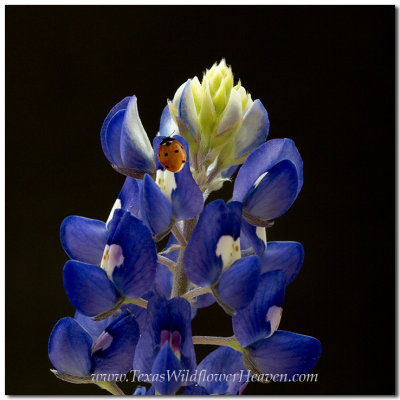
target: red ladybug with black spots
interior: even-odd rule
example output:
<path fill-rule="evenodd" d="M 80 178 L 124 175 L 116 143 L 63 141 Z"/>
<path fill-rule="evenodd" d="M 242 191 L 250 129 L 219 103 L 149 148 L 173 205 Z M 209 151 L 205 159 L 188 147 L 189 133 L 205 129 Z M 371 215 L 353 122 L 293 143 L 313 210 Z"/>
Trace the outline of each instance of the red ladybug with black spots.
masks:
<path fill-rule="evenodd" d="M 158 152 L 158 158 L 161 165 L 166 169 L 170 171 L 175 173 L 181 171 L 184 166 L 186 162 L 186 152 L 184 148 L 180 142 L 170 137 L 166 137 L 160 144 Z"/>

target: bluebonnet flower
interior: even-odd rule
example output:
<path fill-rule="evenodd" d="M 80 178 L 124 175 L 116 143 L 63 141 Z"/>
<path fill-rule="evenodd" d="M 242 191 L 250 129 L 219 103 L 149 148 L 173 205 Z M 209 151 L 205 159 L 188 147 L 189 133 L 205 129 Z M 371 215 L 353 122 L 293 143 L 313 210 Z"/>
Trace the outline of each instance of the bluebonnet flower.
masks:
<path fill-rule="evenodd" d="M 139 338 L 139 327 L 132 313 L 127 310 L 117 316 L 114 316 L 106 321 L 94 322 L 79 314 L 77 320 L 69 317 L 60 319 L 51 332 L 48 345 L 48 351 L 50 360 L 56 369 L 55 373 L 62 379 L 71 381 L 75 383 L 94 383 L 92 374 L 125 374 L 131 369 L 135 349 Z"/>
<path fill-rule="evenodd" d="M 211 288 L 215 297 L 228 313 L 234 314 L 234 310 L 238 310 L 245 307 L 251 301 L 257 287 L 260 273 L 260 266 L 258 257 L 252 256 L 241 258 L 240 245 L 240 237 L 241 203 L 233 202 L 227 204 L 222 200 L 216 200 L 206 206 L 200 217 L 185 251 L 183 262 L 185 274 L 191 282 L 199 286 Z"/>
<path fill-rule="evenodd" d="M 277 331 L 283 310 L 283 305 L 286 282 L 286 273 L 282 270 L 276 270 L 262 274 L 257 291 L 253 299 L 245 309 L 238 312 L 232 319 L 233 330 L 236 338 L 243 349 L 243 363 L 254 375 L 263 374 L 287 374 L 288 379 L 292 379 L 294 374 L 302 374 L 307 373 L 314 367 L 320 356 L 322 344 L 315 338 L 284 331 Z"/>
<path fill-rule="evenodd" d="M 240 82 L 234 87 L 232 71 L 223 60 L 204 73 L 201 84 L 197 77 L 181 85 L 162 113 L 159 131 L 151 144 L 140 120 L 135 96 L 125 98 L 110 111 L 101 128 L 101 143 L 105 155 L 115 170 L 125 175 L 126 179 L 106 222 L 75 216 L 66 217 L 61 226 L 61 242 L 70 259 L 64 266 L 64 286 L 69 299 L 77 311 L 74 318 L 63 318 L 54 328 L 49 341 L 49 356 L 58 377 L 76 383 L 95 383 L 114 394 L 123 394 L 115 383 L 95 382 L 89 377 L 94 373 L 124 373 L 133 368 L 142 381 L 151 382 L 150 389 L 137 385 L 133 395 L 173 395 L 184 385 L 186 395 L 242 394 L 247 382 L 248 374 L 239 374 L 247 368 L 253 374 L 287 374 L 290 380 L 294 374 L 308 373 L 320 357 L 321 345 L 315 338 L 278 330 L 286 287 L 298 274 L 304 258 L 304 249 L 299 242 L 267 241 L 267 228 L 293 204 L 303 184 L 303 162 L 294 142 L 289 139 L 275 139 L 265 142 L 269 129 L 268 113 L 259 100 L 253 101 Z M 233 336 L 229 338 L 210 336 L 192 337 L 191 322 L 199 309 L 216 302 L 232 317 Z M 160 163 L 158 154 L 162 140 L 172 138 L 177 151 L 183 158 L 183 168 L 174 173 L 166 162 Z M 204 208 L 204 200 L 234 174 L 240 165 L 231 201 L 215 200 Z M 221 346 L 204 358 L 197 368 L 198 379 L 192 379 L 197 366 L 193 343 Z M 200 374 L 203 369 L 208 375 L 227 374 L 228 379 L 207 379 Z M 157 254 L 156 244 L 171 234 L 164 250 Z"/>
<path fill-rule="evenodd" d="M 131 299 L 139 298 L 148 292 L 153 284 L 155 276 L 157 255 L 156 248 L 149 230 L 142 222 L 124 210 L 114 210 L 113 218 L 109 223 L 108 236 L 101 261 L 100 266 L 72 260 L 66 263 L 64 269 L 64 287 L 71 302 L 78 311 L 88 316 L 95 316 L 120 305 L 126 298 Z M 92 227 L 92 223 L 86 225 L 82 223 L 82 219 L 74 218 L 65 223 L 70 229 L 63 229 L 65 242 L 69 243 L 68 250 L 74 243 L 74 249 L 79 248 L 81 242 L 72 240 L 71 230 L 76 229 L 83 229 L 87 226 Z"/>
<path fill-rule="evenodd" d="M 243 215 L 251 224 L 259 226 L 268 226 L 271 221 L 285 213 L 293 203 L 301 189 L 303 182 L 303 163 L 300 155 L 293 141 L 289 139 L 273 139 L 260 146 L 252 152 L 240 169 L 234 183 L 233 200 L 242 202 L 243 206 Z"/>
<path fill-rule="evenodd" d="M 104 122 L 101 132 L 102 147 L 106 156 L 116 170 L 121 173 L 130 177 L 142 179 L 144 181 L 137 181 L 137 189 L 133 183 L 129 183 L 130 189 L 134 190 L 138 199 L 136 212 L 138 217 L 156 234 L 166 231 L 171 222 L 171 217 L 175 220 L 183 220 L 193 218 L 199 214 L 203 207 L 203 196 L 191 173 L 189 155 L 189 146 L 185 139 L 176 134 L 172 137 L 182 144 L 188 156 L 187 162 L 182 170 L 177 173 L 165 170 L 158 160 L 158 148 L 165 135 L 156 135 L 153 141 L 154 151 L 138 115 L 136 96 L 131 96 L 124 99 L 111 110 Z M 161 121 L 160 132 L 166 131 L 163 117 Z M 167 136 L 173 135 L 172 130 Z"/>
<path fill-rule="evenodd" d="M 157 265 L 157 269 L 154 287 L 156 293 L 170 300 L 172 294 L 173 278 L 173 272 L 165 265 L 159 262 Z M 206 293 L 198 296 L 191 300 L 192 312 L 192 320 L 196 314 L 197 309 L 207 307 L 215 302 L 214 296 L 210 293 Z M 176 263 L 178 261 L 179 251 L 178 249 L 169 251 L 172 246 L 178 245 L 178 242 L 172 233 L 163 252 L 166 252 L 164 256 L 171 261 Z M 194 289 L 196 285 L 190 284 L 188 290 Z"/>
<path fill-rule="evenodd" d="M 238 351 L 226 346 L 222 346 L 212 352 L 201 361 L 197 368 L 197 373 L 198 377 L 197 384 L 190 386 L 185 390 L 184 395 L 233 395 L 242 394 L 247 384 L 247 375 L 242 373 L 246 371 L 242 359 L 242 354 Z M 215 379 L 209 379 L 211 375 Z"/>
<path fill-rule="evenodd" d="M 188 370 L 190 375 L 196 369 L 196 359 L 192 340 L 191 323 L 191 312 L 190 305 L 185 299 L 178 297 L 172 299 L 168 301 L 163 297 L 155 296 L 149 300 L 147 311 L 147 325 L 139 340 L 135 354 L 133 365 L 133 369 L 139 372 L 137 374 L 151 374 L 154 376 L 160 376 L 164 374 L 171 379 L 162 380 L 160 379 L 153 382 L 156 391 L 163 395 L 169 395 L 175 393 L 181 386 L 188 383 L 180 375 L 184 370 Z"/>
<path fill-rule="evenodd" d="M 302 265 L 304 258 L 304 248 L 299 242 L 291 241 L 271 241 L 267 243 L 266 238 L 266 228 L 255 226 L 250 224 L 244 219 L 241 220 L 241 248 L 243 252 L 247 253 L 252 250 L 260 259 L 261 274 L 275 270 L 284 270 L 286 273 L 286 284 L 292 282 L 297 275 Z"/>

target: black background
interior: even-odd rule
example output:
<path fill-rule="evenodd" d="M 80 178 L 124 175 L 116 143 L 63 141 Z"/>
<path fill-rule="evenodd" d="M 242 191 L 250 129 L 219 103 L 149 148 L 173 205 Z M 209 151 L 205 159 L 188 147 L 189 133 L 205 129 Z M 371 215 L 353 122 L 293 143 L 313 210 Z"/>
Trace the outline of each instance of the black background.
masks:
<path fill-rule="evenodd" d="M 105 392 L 92 385 L 74 385 L 59 381 L 48 371 L 51 366 L 47 356 L 47 342 L 50 331 L 59 318 L 74 314 L 63 289 L 62 266 L 67 259 L 59 242 L 59 225 L 64 217 L 73 214 L 105 220 L 125 178 L 110 168 L 101 150 L 99 134 L 101 125 L 110 108 L 127 95 L 137 94 L 140 117 L 150 137 L 156 134 L 162 109 L 182 82 L 202 72 L 224 56 L 253 99 L 260 98 L 269 113 L 271 126 L 269 138 L 289 137 L 295 140 L 304 160 L 305 184 L 296 202 L 268 233 L 268 240 L 298 240 L 305 246 L 305 259 L 301 273 L 288 288 L 281 328 L 317 337 L 322 341 L 323 354 L 313 372 L 320 374 L 318 383 L 288 384 L 250 384 L 244 394 L 393 394 L 395 389 L 395 329 L 394 218 L 395 202 L 394 33 L 395 7 L 281 6 L 127 6 L 6 6 L 6 394 L 97 394 Z M 194 334 L 231 335 L 230 321 L 215 307 L 200 311 L 192 326 Z M 212 348 L 198 346 L 200 361 Z M 223 195 L 228 200 L 232 185 L 226 184 Z"/>

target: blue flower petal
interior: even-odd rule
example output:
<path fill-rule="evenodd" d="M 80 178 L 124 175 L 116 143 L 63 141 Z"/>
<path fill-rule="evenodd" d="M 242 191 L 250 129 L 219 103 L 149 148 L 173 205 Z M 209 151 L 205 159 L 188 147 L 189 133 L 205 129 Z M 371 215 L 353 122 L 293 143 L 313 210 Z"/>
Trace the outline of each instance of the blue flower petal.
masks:
<path fill-rule="evenodd" d="M 224 303 L 236 310 L 240 310 L 247 306 L 253 298 L 256 292 L 259 283 L 260 275 L 260 262 L 257 256 L 249 256 L 251 257 L 242 258 L 233 263 L 231 267 L 223 273 L 219 282 L 216 288 L 221 299 Z"/>
<path fill-rule="evenodd" d="M 153 363 L 160 349 L 160 340 L 161 330 L 165 329 L 171 332 L 178 331 L 181 336 L 181 343 L 180 348 L 182 369 L 194 370 L 196 365 L 196 360 L 194 348 L 192 340 L 191 323 L 191 309 L 190 304 L 184 299 L 179 296 L 168 301 L 164 297 L 155 296 L 149 300 L 147 311 L 147 320 L 146 327 L 139 340 L 137 347 L 133 364 L 135 369 L 140 370 L 141 373 L 150 373 L 152 368 Z"/>
<path fill-rule="evenodd" d="M 235 157 L 238 158 L 245 156 L 264 143 L 268 135 L 270 123 L 267 112 L 260 100 L 255 100 L 250 108 L 244 116 L 242 124 L 235 136 Z"/>
<path fill-rule="evenodd" d="M 146 218 L 143 220 L 153 233 L 160 233 L 166 230 L 170 223 L 172 215 L 172 211 L 171 204 L 151 177 L 146 174 L 143 181 L 142 206 L 141 215 Z"/>
<path fill-rule="evenodd" d="M 225 346 L 222 346 L 205 357 L 200 363 L 197 368 L 198 372 L 205 370 L 207 374 L 203 375 L 199 374 L 198 384 L 202 387 L 206 389 L 207 393 L 211 395 L 221 395 L 219 394 L 236 395 L 238 392 L 240 387 L 247 377 L 247 374 L 243 374 L 242 380 L 240 377 L 240 372 L 245 370 L 242 359 L 242 353 Z M 215 379 L 207 381 L 206 376 L 217 374 L 220 376 L 227 376 L 232 374 L 231 379 L 223 379 L 219 380 Z M 234 374 L 238 374 L 235 377 Z"/>
<path fill-rule="evenodd" d="M 303 163 L 300 155 L 293 141 L 289 139 L 273 139 L 260 146 L 250 154 L 239 171 L 235 181 L 233 195 L 233 200 L 243 201 L 254 184 L 259 177 L 281 161 L 285 160 L 289 160 L 295 165 L 298 178 L 297 192 L 296 197 L 299 192 L 303 183 Z"/>
<path fill-rule="evenodd" d="M 170 113 L 169 107 L 170 106 L 166 105 L 162 113 L 160 121 L 160 126 L 159 130 L 160 136 L 164 136 L 165 137 L 170 136 L 174 133 L 178 133 L 178 128 Z"/>
<path fill-rule="evenodd" d="M 169 299 L 171 295 L 173 280 L 173 275 L 171 271 L 170 271 L 168 267 L 162 264 L 158 263 L 157 265 L 156 274 L 154 285 L 156 291 L 159 295 Z"/>
<path fill-rule="evenodd" d="M 96 341 L 93 346 L 92 352 L 93 368 L 93 373 L 99 373 L 122 374 L 127 373 L 132 367 L 132 363 L 136 346 L 140 335 L 139 326 L 132 314 L 127 310 L 119 316 L 108 326 L 100 337 Z"/>
<path fill-rule="evenodd" d="M 91 371 L 91 353 L 92 340 L 90 336 L 74 319 L 68 317 L 59 320 L 51 332 L 48 345 L 48 350 L 49 358 L 55 368 L 62 373 L 81 377 L 90 375 Z"/>
<path fill-rule="evenodd" d="M 204 396 L 209 395 L 209 394 L 205 388 L 199 385 L 191 385 L 193 386 L 188 386 L 185 390 L 183 394 L 185 396 L 193 395 L 194 396 Z"/>
<path fill-rule="evenodd" d="M 217 253 L 218 243 L 222 236 L 230 236 L 235 240 L 239 236 L 240 228 L 240 218 L 237 214 L 241 207 L 236 203 L 229 203 L 228 208 L 223 200 L 217 200 L 208 204 L 203 211 L 194 230 L 185 252 L 183 261 L 185 273 L 189 280 L 199 286 L 210 286 L 217 281 L 222 271 L 223 263 L 222 256 Z"/>
<path fill-rule="evenodd" d="M 260 256 L 264 253 L 266 246 L 266 236 L 264 227 L 257 227 L 248 223 L 243 217 L 241 223 L 240 243 L 243 250 L 247 249 L 252 248 L 257 255 Z M 257 234 L 259 230 L 260 230 L 260 234 Z"/>
<path fill-rule="evenodd" d="M 203 308 L 207 307 L 211 305 L 215 302 L 215 300 L 214 296 L 210 293 L 208 293 L 195 297 L 192 301 L 192 306 L 197 309 L 199 308 Z"/>
<path fill-rule="evenodd" d="M 143 127 L 138 114 L 136 95 L 125 99 L 119 103 L 111 110 L 103 124 L 101 132 L 101 138 L 103 150 L 109 161 L 117 167 L 120 171 L 124 169 L 145 173 L 153 173 L 154 169 L 154 162 L 152 154 L 152 149 L 146 133 Z"/>
<path fill-rule="evenodd" d="M 195 181 L 190 170 L 189 162 L 187 162 L 182 170 L 175 174 L 176 189 L 172 190 L 171 196 L 172 210 L 173 215 L 176 220 L 184 220 L 191 219 L 200 214 L 203 209 L 204 204 L 203 195 L 199 187 Z"/>
<path fill-rule="evenodd" d="M 138 385 L 135 390 L 133 394 L 133 395 L 144 396 L 144 395 L 151 396 L 155 396 L 155 391 L 154 386 L 151 386 L 148 391 L 145 386 L 142 386 Z"/>
<path fill-rule="evenodd" d="M 284 214 L 290 207 L 293 203 L 296 197 L 298 180 L 295 165 L 290 161 L 284 160 L 273 167 L 262 179 L 257 186 L 255 184 L 244 201 L 244 208 L 250 215 L 266 221 L 272 220 Z"/>
<path fill-rule="evenodd" d="M 255 296 L 247 307 L 236 314 L 232 319 L 232 324 L 234 333 L 240 344 L 244 347 L 270 335 L 276 330 L 279 323 L 283 305 L 286 279 L 284 271 L 279 270 L 265 273 L 261 276 L 259 285 L 256 292 Z"/>
<path fill-rule="evenodd" d="M 136 305 L 132 304 L 122 304 L 120 308 L 120 312 L 122 313 L 126 311 L 128 311 L 134 316 L 136 321 L 139 325 L 140 331 L 143 331 L 145 326 L 147 317 L 147 313 L 146 309 Z"/>
<path fill-rule="evenodd" d="M 63 273 L 65 290 L 69 299 L 74 307 L 81 313 L 88 316 L 94 316 L 108 310 L 114 306 L 121 297 L 114 285 L 108 278 L 106 272 L 98 266 L 83 263 L 75 261 L 68 261 L 64 267 Z"/>
<path fill-rule="evenodd" d="M 157 376 L 164 375 L 166 380 L 158 379 L 153 382 L 153 386 L 155 387 L 156 391 L 162 395 L 171 395 L 175 393 L 181 386 L 181 382 L 179 378 L 179 373 L 182 369 L 179 361 L 173 352 L 168 342 L 164 344 L 161 350 L 158 354 L 154 362 L 151 372 L 153 376 Z"/>
<path fill-rule="evenodd" d="M 116 317 L 116 313 L 103 320 L 99 321 L 93 321 L 91 317 L 86 316 L 76 311 L 74 318 L 89 334 L 94 342 L 98 337 Z"/>
<path fill-rule="evenodd" d="M 127 106 L 121 133 L 121 158 L 125 167 L 140 170 L 151 174 L 154 170 L 153 151 L 150 142 L 139 117 L 137 105 L 137 100 L 136 96 L 132 96 Z"/>
<path fill-rule="evenodd" d="M 107 116 L 102 126 L 101 131 L 101 143 L 103 151 L 107 158 L 111 163 L 116 165 L 122 162 L 120 155 L 120 135 L 124 113 L 124 109 L 125 110 L 130 100 L 130 97 L 127 97 L 113 107 Z M 109 125 L 112 119 L 113 121 L 110 127 Z"/>
<path fill-rule="evenodd" d="M 60 230 L 61 243 L 65 251 L 70 258 L 79 261 L 91 264 L 99 265 L 100 264 L 104 249 L 107 241 L 108 233 L 104 222 L 77 216 L 69 216 L 63 220 Z"/>
<path fill-rule="evenodd" d="M 116 210 L 114 214 L 114 220 L 120 220 L 115 225 L 115 229 L 110 229 L 110 236 L 108 242 L 110 249 L 114 246 L 119 250 L 118 255 L 118 260 L 112 261 L 110 255 L 110 263 L 108 272 L 119 291 L 129 298 L 135 298 L 140 297 L 146 293 L 151 287 L 154 281 L 155 276 L 157 255 L 156 248 L 150 232 L 144 224 L 138 219 L 134 217 L 129 213 L 122 210 Z"/>
<path fill-rule="evenodd" d="M 198 132 L 199 131 L 198 120 L 194 101 L 193 94 L 191 89 L 190 80 L 188 80 L 183 90 L 180 100 L 179 105 L 178 116 L 190 131 L 196 140 Z"/>
<path fill-rule="evenodd" d="M 127 211 L 135 210 L 138 206 L 139 200 L 139 188 L 137 180 L 131 177 L 127 177 L 121 190 L 118 197 L 120 201 L 120 208 Z"/>
<path fill-rule="evenodd" d="M 260 259 L 261 265 L 261 274 L 266 272 L 280 269 L 286 271 L 286 284 L 292 282 L 297 275 L 302 265 L 304 257 L 304 248 L 299 242 L 269 242 L 266 250 Z"/>
<path fill-rule="evenodd" d="M 315 338 L 284 331 L 277 331 L 272 337 L 258 341 L 247 348 L 251 360 L 259 371 L 264 374 L 287 374 L 287 379 L 292 379 L 294 374 L 306 374 L 314 367 L 320 356 L 321 352 L 321 343 Z"/>

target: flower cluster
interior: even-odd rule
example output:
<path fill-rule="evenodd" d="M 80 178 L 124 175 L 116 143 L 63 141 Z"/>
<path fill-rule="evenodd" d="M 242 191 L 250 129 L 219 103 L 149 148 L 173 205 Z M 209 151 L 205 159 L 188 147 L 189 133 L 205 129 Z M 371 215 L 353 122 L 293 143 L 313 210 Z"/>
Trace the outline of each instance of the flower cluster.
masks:
<path fill-rule="evenodd" d="M 223 60 L 205 72 L 202 82 L 196 77 L 181 85 L 162 113 L 159 131 L 151 143 L 139 117 L 136 96 L 127 97 L 111 109 L 101 128 L 101 143 L 105 155 L 115 170 L 127 177 L 106 222 L 70 215 L 61 224 L 61 243 L 70 260 L 64 266 L 63 275 L 65 291 L 76 312 L 74 318 L 67 317 L 58 321 L 50 335 L 48 350 L 54 374 L 61 379 L 75 383 L 93 383 L 114 394 L 123 394 L 116 382 L 131 371 L 150 387 L 137 386 L 134 395 L 154 394 L 169 395 L 179 392 L 188 395 L 241 394 L 248 383 L 241 370 L 252 374 L 285 374 L 289 377 L 309 372 L 317 362 L 321 351 L 320 341 L 312 337 L 279 330 L 286 288 L 297 275 L 302 265 L 304 252 L 301 243 L 284 241 L 267 242 L 267 231 L 278 217 L 289 209 L 300 192 L 303 182 L 303 162 L 294 142 L 289 139 L 267 139 L 269 128 L 268 114 L 260 100 L 253 101 L 240 82 L 235 85 L 231 69 Z M 207 307 L 216 302 L 232 319 L 232 337 L 192 336 L 191 322 L 199 308 Z M 219 188 L 237 172 L 232 197 L 228 202 L 221 199 L 206 203 L 208 195 Z M 198 364 L 194 346 L 203 344 L 219 346 Z M 169 162 L 184 165 L 175 173 L 167 166 Z M 220 375 L 228 378 L 209 380 L 204 377 Z"/>

